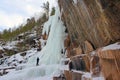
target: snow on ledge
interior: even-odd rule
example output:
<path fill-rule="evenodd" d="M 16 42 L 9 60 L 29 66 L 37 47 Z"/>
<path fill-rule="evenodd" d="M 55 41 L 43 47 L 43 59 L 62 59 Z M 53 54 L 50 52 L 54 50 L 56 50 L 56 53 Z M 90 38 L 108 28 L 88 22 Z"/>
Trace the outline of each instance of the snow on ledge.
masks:
<path fill-rule="evenodd" d="M 88 79 L 91 79 L 91 80 L 105 80 L 104 77 L 100 75 L 100 76 L 96 76 L 94 78 L 91 73 L 88 72 L 78 71 L 77 70 L 72 70 L 73 72 L 80 73 L 80 74 L 83 74 L 81 80 L 86 80 L 88 78 Z M 87 78 L 85 79 L 85 78 Z"/>
<path fill-rule="evenodd" d="M 120 49 L 120 42 L 118 42 L 113 44 L 112 44 L 105 47 L 103 47 L 102 51 L 111 50 L 115 50 Z"/>
<path fill-rule="evenodd" d="M 92 80 L 105 80 L 104 77 L 94 77 L 96 78 L 92 78 Z"/>
<path fill-rule="evenodd" d="M 74 72 L 82 74 L 85 74 L 86 72 L 75 70 L 71 70 Z"/>

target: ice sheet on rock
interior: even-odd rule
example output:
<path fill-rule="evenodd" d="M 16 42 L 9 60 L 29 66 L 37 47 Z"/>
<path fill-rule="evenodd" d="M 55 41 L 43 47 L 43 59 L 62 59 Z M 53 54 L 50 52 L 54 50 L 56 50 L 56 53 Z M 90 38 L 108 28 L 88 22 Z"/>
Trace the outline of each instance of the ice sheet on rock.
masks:
<path fill-rule="evenodd" d="M 40 61 L 42 62 L 40 63 L 45 63 L 49 64 L 54 63 L 58 63 L 60 61 L 61 57 L 61 49 L 65 48 L 64 47 L 64 43 L 63 45 L 64 38 L 63 40 L 64 36 L 64 29 L 62 21 L 59 20 L 59 16 L 58 15 L 56 15 L 61 13 L 57 13 L 55 16 L 51 17 L 54 18 L 52 20 L 51 29 L 50 27 L 50 32 L 47 43 L 45 47 L 46 48 L 42 48 L 44 49 L 40 52 L 45 55 L 41 56 L 43 57 Z"/>
<path fill-rule="evenodd" d="M 41 48 L 43 48 L 45 46 L 46 40 L 44 40 L 41 38 L 40 40 L 41 44 Z"/>
<path fill-rule="evenodd" d="M 50 24 L 51 26 L 50 31 L 46 46 L 44 47 L 40 53 L 37 54 L 39 55 L 36 55 L 29 59 L 29 63 L 31 64 L 31 63 L 35 65 L 36 59 L 38 56 L 40 59 L 40 63 L 39 61 L 40 66 L 42 64 L 51 65 L 55 64 L 59 64 L 59 63 L 61 59 L 61 49 L 65 48 L 64 47 L 63 42 L 64 42 L 64 38 L 63 40 L 65 33 L 64 34 L 65 26 L 64 28 L 63 24 L 61 20 L 59 20 L 59 14 L 60 14 L 58 10 L 60 9 L 58 9 L 56 10 L 57 14 L 56 12 L 55 16 L 51 16 L 47 23 L 52 23 Z M 54 71 L 49 71 L 46 73 L 51 73 Z M 46 27 L 45 25 L 44 27 Z M 44 30 L 43 31 L 44 33 Z"/>
<path fill-rule="evenodd" d="M 46 34 L 44 33 L 48 34 L 49 32 L 50 26 L 51 28 L 52 18 L 54 16 L 50 16 L 52 17 L 49 17 L 48 21 L 44 23 L 43 31 L 42 34 Z"/>

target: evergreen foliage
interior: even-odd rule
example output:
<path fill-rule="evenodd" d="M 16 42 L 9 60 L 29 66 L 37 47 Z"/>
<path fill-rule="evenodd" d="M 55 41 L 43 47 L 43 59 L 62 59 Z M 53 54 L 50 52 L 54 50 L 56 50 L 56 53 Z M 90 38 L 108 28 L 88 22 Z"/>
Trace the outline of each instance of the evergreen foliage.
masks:
<path fill-rule="evenodd" d="M 27 23 L 25 25 L 21 24 L 18 28 L 11 29 L 10 27 L 8 30 L 6 29 L 2 32 L 0 34 L 0 39 L 3 39 L 5 41 L 11 40 L 16 37 L 16 36 L 20 34 L 31 30 L 36 26 L 40 26 L 41 25 L 46 21 L 47 21 L 47 18 L 45 13 L 44 12 L 43 16 L 36 21 L 35 22 L 35 18 L 33 17 L 29 19 L 27 19 Z"/>
<path fill-rule="evenodd" d="M 51 16 L 55 14 L 55 7 L 53 7 L 50 15 Z"/>

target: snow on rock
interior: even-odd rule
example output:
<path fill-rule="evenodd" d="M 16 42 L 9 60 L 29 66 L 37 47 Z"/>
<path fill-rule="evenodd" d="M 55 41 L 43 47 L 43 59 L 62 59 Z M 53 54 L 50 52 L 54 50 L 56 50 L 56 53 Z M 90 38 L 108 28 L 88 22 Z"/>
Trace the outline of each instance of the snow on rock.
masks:
<path fill-rule="evenodd" d="M 20 54 L 16 54 L 16 56 L 15 56 L 18 61 L 23 61 L 24 60 L 22 56 Z"/>
<path fill-rule="evenodd" d="M 105 80 L 104 77 L 95 77 L 93 78 L 91 79 L 93 80 Z"/>
<path fill-rule="evenodd" d="M 87 72 L 80 71 L 74 70 L 71 71 L 78 73 L 83 74 L 81 78 L 81 80 L 90 80 L 88 79 L 93 80 L 105 80 L 103 76 L 102 75 L 98 76 L 94 76 L 94 78 L 91 73 Z"/>
<path fill-rule="evenodd" d="M 12 66 L 16 66 L 24 61 L 24 59 L 19 53 L 15 55 L 14 55 L 7 59 L 6 58 L 6 62 L 4 61 L 5 64 L 3 65 L 7 64 L 5 65 Z"/>
<path fill-rule="evenodd" d="M 27 53 L 23 56 L 22 57 L 21 53 L 17 53 L 17 54 L 11 56 L 7 56 L 3 58 L 0 59 L 0 65 L 1 63 L 0 68 L 5 67 L 11 66 L 9 67 L 13 66 L 17 66 L 21 64 L 22 63 L 28 62 L 27 61 L 28 59 L 35 54 L 36 54 L 37 50 L 38 49 L 32 49 L 30 50 L 29 50 L 23 53 Z"/>
<path fill-rule="evenodd" d="M 22 56 L 19 54 L 18 54 L 11 56 L 8 60 L 9 62 L 13 62 L 14 60 L 19 61 L 20 61 L 24 60 Z"/>
<path fill-rule="evenodd" d="M 33 37 L 36 36 L 36 30 L 35 32 L 29 35 L 29 37 Z"/>
<path fill-rule="evenodd" d="M 76 70 L 71 70 L 74 72 L 82 74 L 85 74 L 85 72 Z"/>
<path fill-rule="evenodd" d="M 79 0 L 73 0 L 76 5 L 78 1 Z"/>
<path fill-rule="evenodd" d="M 86 73 L 83 74 L 81 80 L 86 80 L 83 78 L 87 78 L 90 79 L 91 78 L 91 74 L 86 72 Z"/>
<path fill-rule="evenodd" d="M 3 48 L 8 49 L 9 49 L 9 50 L 17 47 L 15 45 L 20 41 L 11 41 L 13 42 L 9 42 L 4 46 L 3 47 Z"/>
<path fill-rule="evenodd" d="M 41 44 L 41 48 L 43 48 L 45 46 L 46 42 L 46 40 L 44 40 L 41 38 L 40 40 Z"/>
<path fill-rule="evenodd" d="M 97 53 L 94 51 L 93 50 L 90 54 L 92 55 L 90 56 L 93 56 Z"/>
<path fill-rule="evenodd" d="M 113 50 L 120 49 L 120 43 L 118 42 L 113 44 L 112 44 L 105 47 L 103 47 L 102 51 L 111 50 Z"/>
<path fill-rule="evenodd" d="M 28 58 L 36 54 L 37 52 L 37 50 L 36 49 L 32 49 L 25 52 L 27 53 L 26 56 L 23 58 Z"/>
<path fill-rule="evenodd" d="M 0 46 L 0 50 L 3 50 L 3 47 Z"/>
<path fill-rule="evenodd" d="M 64 65 L 60 67 L 61 72 L 62 71 L 67 70 L 69 70 L 69 65 Z"/>

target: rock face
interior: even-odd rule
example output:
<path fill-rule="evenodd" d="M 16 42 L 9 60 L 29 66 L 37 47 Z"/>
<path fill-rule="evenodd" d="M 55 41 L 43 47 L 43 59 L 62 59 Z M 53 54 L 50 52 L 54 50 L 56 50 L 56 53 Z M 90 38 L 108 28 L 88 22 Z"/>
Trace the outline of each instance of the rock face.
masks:
<path fill-rule="evenodd" d="M 84 44 L 84 49 L 83 47 L 84 53 L 88 54 L 94 50 L 91 44 L 87 41 L 85 41 Z"/>
<path fill-rule="evenodd" d="M 118 42 L 120 41 L 120 0 L 58 0 L 61 12 L 61 18 L 64 23 L 65 27 L 66 26 L 69 37 L 65 41 L 65 47 L 67 47 L 67 57 L 71 59 L 72 65 L 72 69 L 80 70 L 82 69 L 79 69 L 81 65 L 80 66 L 80 61 L 78 57 L 79 54 L 80 56 L 84 54 L 88 56 L 89 57 L 82 57 L 85 62 L 86 66 L 86 71 L 90 72 L 91 71 L 94 73 L 91 75 L 96 75 L 96 76 L 100 74 L 102 69 L 102 71 L 106 80 L 119 80 L 120 72 L 120 65 L 117 63 L 120 63 L 120 58 L 119 60 L 120 54 L 119 56 L 120 50 L 120 49 L 116 50 L 108 50 L 102 51 L 102 48 L 107 45 L 109 45 L 113 43 Z M 72 74 L 70 71 L 66 71 L 65 74 L 67 80 L 74 80 L 74 79 L 71 78 Z M 76 56 L 76 55 L 78 56 L 73 58 L 71 57 Z M 92 50 L 94 53 L 96 54 L 92 54 Z M 76 78 L 75 80 L 77 80 L 77 77 L 74 78 Z M 111 47 L 114 48 L 115 46 Z"/>
<path fill-rule="evenodd" d="M 97 52 L 98 55 L 100 59 L 100 63 L 102 68 L 102 72 L 104 73 L 104 78 L 105 76 L 106 80 L 119 80 L 120 76 L 120 57 L 119 59 L 120 55 L 120 43 L 117 43 L 112 45 L 102 48 L 104 49 L 99 49 Z M 113 50 L 113 47 L 117 46 L 116 47 L 118 48 L 114 49 Z M 110 49 L 111 47 L 112 47 L 112 49 Z"/>
<path fill-rule="evenodd" d="M 90 62 L 89 59 L 87 55 L 83 55 L 83 56 L 74 56 L 74 57 L 71 57 L 71 64 L 69 64 L 69 69 L 71 70 L 71 69 L 74 69 L 74 70 L 87 71 L 89 72 L 90 71 Z M 71 69 L 70 69 L 71 68 Z"/>
<path fill-rule="evenodd" d="M 4 57 L 3 56 L 4 51 L 0 49 L 0 58 Z"/>
<path fill-rule="evenodd" d="M 90 42 L 92 45 L 94 49 L 105 46 L 106 45 L 113 43 L 119 40 L 120 40 L 120 4 L 119 6 L 120 2 L 119 0 L 77 0 L 77 4 L 72 0 L 59 0 L 59 4 L 62 14 L 62 20 L 67 28 L 70 36 L 71 42 L 75 42 L 81 45 L 82 48 L 84 48 L 84 43 L 86 40 Z"/>

